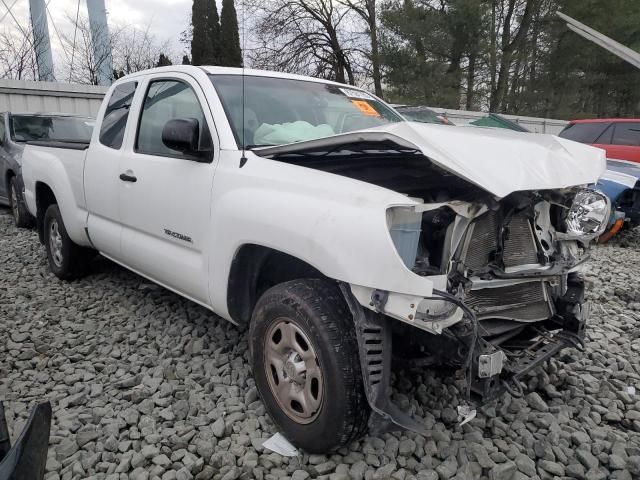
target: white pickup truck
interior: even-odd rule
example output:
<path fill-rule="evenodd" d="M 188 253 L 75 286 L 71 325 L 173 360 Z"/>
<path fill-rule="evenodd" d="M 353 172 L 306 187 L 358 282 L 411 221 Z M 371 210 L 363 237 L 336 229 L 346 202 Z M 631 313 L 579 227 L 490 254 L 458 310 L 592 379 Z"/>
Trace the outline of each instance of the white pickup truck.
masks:
<path fill-rule="evenodd" d="M 605 168 L 604 151 L 552 136 L 408 122 L 381 100 L 360 89 L 328 81 L 270 72 L 212 67 L 173 66 L 136 73 L 116 81 L 105 97 L 90 144 L 36 143 L 26 146 L 23 163 L 26 200 L 46 249 L 51 270 L 63 280 L 78 276 L 94 251 L 240 325 L 248 325 L 252 367 L 259 394 L 276 424 L 293 443 L 307 450 L 324 452 L 353 440 L 369 427 L 375 432 L 404 427 L 422 433 L 425 427 L 390 401 L 392 355 L 422 365 L 450 365 L 465 371 L 468 396 L 486 401 L 506 391 L 522 394 L 521 376 L 563 348 L 582 344 L 587 313 L 580 266 L 588 257 L 588 243 L 601 233 L 609 218 L 609 204 L 604 196 L 583 187 L 598 180 Z"/>

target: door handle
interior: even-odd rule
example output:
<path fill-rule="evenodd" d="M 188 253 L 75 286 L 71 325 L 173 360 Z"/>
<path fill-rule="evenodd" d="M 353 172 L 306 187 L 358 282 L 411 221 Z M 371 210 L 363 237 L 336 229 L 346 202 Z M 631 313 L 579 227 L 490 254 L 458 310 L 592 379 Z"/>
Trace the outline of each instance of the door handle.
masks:
<path fill-rule="evenodd" d="M 137 178 L 135 176 L 126 174 L 127 173 L 123 173 L 119 175 L 120 180 L 128 182 L 134 182 L 134 184 L 137 180 Z"/>

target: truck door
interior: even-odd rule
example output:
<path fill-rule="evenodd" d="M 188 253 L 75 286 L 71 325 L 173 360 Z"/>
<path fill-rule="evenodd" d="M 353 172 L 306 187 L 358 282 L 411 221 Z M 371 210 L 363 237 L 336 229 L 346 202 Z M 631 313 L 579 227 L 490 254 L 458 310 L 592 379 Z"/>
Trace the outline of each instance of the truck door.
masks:
<path fill-rule="evenodd" d="M 88 232 L 93 245 L 100 251 L 116 260 L 120 259 L 120 239 L 122 230 L 120 214 L 119 195 L 120 182 L 119 178 L 120 170 L 120 162 L 130 110 L 137 87 L 137 82 L 133 81 L 117 85 L 112 92 L 105 110 L 99 133 L 95 131 L 85 163 L 84 177 L 85 195 L 88 211 Z"/>
<path fill-rule="evenodd" d="M 144 87 L 145 92 L 137 122 L 138 128 L 120 162 L 120 208 L 122 228 L 122 257 L 125 264 L 140 273 L 201 303 L 209 304 L 208 285 L 208 260 L 206 256 L 214 166 L 214 139 L 213 120 L 202 89 L 190 76 L 176 73 L 166 77 L 150 79 Z M 210 153 L 199 157 L 166 147 L 162 140 L 163 130 L 167 122 L 176 119 L 198 122 L 198 148 Z"/>

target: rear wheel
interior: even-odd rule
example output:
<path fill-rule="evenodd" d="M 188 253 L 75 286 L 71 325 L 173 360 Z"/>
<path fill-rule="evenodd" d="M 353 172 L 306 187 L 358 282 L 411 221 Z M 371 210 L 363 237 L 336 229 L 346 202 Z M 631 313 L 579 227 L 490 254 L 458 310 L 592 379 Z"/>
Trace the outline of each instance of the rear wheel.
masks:
<path fill-rule="evenodd" d="M 59 278 L 64 280 L 68 280 L 79 277 L 83 274 L 90 259 L 90 255 L 88 250 L 74 243 L 68 235 L 65 227 L 57 204 L 52 204 L 47 209 L 44 216 L 44 242 L 48 260 L 51 271 Z"/>
<path fill-rule="evenodd" d="M 253 314 L 250 329 L 251 362 L 257 386 L 267 410 L 281 431 L 293 444 L 310 452 L 326 452 L 355 440 L 364 433 L 369 415 L 369 407 L 364 393 L 353 321 L 341 293 L 335 284 L 325 280 L 303 279 L 280 284 L 266 291 L 258 301 Z"/>
<path fill-rule="evenodd" d="M 33 225 L 33 218 L 28 211 L 22 201 L 20 201 L 18 193 L 17 181 L 15 176 L 12 176 L 9 181 L 9 196 L 11 209 L 14 219 L 14 221 L 17 227 L 24 228 L 29 227 Z"/>

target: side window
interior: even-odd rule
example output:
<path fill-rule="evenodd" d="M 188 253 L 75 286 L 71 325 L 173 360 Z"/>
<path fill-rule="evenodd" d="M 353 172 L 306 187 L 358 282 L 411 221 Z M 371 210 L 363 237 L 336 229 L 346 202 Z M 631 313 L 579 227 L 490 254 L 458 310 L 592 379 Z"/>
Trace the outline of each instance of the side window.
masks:
<path fill-rule="evenodd" d="M 137 86 L 137 82 L 129 82 L 118 85 L 113 91 L 109 100 L 101 126 L 99 139 L 102 144 L 114 149 L 119 149 L 122 145 L 126 125 L 129 112 L 135 91 Z"/>
<path fill-rule="evenodd" d="M 4 116 L 0 114 L 0 145 L 4 145 L 6 136 L 5 127 L 5 123 Z"/>
<path fill-rule="evenodd" d="M 640 146 L 640 123 L 628 122 L 628 123 L 616 123 L 612 142 L 614 145 L 635 146 Z"/>
<path fill-rule="evenodd" d="M 614 127 L 613 123 L 607 127 L 607 129 L 595 140 L 594 144 L 599 144 L 606 145 L 611 144 L 612 135 L 613 133 Z"/>
<path fill-rule="evenodd" d="M 162 143 L 162 132 L 165 125 L 171 119 L 197 119 L 200 130 L 199 141 L 201 150 L 210 149 L 212 143 L 210 133 L 201 106 L 195 93 L 191 87 L 182 81 L 170 80 L 161 80 L 150 83 L 144 102 L 139 124 L 136 143 L 136 151 L 140 153 L 163 156 L 182 157 L 186 156 L 181 152 L 169 148 Z"/>

